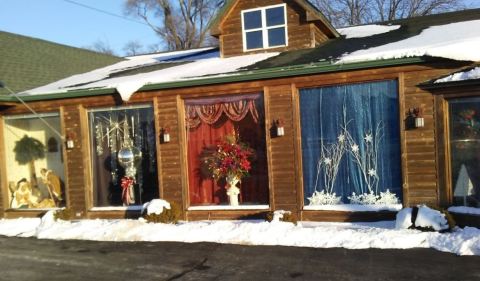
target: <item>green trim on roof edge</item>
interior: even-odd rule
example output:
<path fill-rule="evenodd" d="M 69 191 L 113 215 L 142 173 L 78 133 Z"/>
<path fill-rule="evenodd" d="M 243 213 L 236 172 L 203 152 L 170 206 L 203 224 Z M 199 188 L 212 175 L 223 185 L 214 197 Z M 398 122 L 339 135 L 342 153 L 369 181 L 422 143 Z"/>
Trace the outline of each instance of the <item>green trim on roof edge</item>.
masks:
<path fill-rule="evenodd" d="M 382 60 L 343 64 L 333 64 L 325 62 L 314 64 L 285 67 L 272 68 L 259 70 L 253 70 L 240 72 L 227 76 L 206 77 L 202 79 L 196 79 L 145 85 L 136 92 L 180 88 L 240 82 L 289 77 L 354 70 L 402 65 L 420 63 L 426 62 L 429 59 L 420 57 L 407 58 Z M 21 96 L 24 101 L 38 101 L 60 99 L 64 99 L 93 96 L 107 95 L 116 93 L 115 88 L 103 88 L 101 89 L 81 90 L 47 94 L 43 94 L 28 96 Z M 8 96 L 0 96 L 0 101 L 11 102 L 15 102 L 14 97 Z"/>

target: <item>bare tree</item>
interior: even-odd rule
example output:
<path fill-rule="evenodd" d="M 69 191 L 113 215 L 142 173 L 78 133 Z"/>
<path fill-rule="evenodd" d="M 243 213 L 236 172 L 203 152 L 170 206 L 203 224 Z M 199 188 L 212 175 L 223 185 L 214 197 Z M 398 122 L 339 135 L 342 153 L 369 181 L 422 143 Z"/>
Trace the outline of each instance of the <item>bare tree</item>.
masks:
<path fill-rule="evenodd" d="M 103 40 L 99 39 L 92 44 L 92 45 L 84 47 L 84 48 L 101 53 L 102 53 L 115 56 L 116 55 L 115 52 L 108 42 L 108 41 Z"/>
<path fill-rule="evenodd" d="M 127 42 L 125 46 L 124 45 L 123 50 L 126 56 L 134 56 L 139 54 L 143 52 L 143 45 L 139 42 L 135 40 L 130 40 L 132 41 Z"/>
<path fill-rule="evenodd" d="M 457 10 L 465 8 L 464 1 L 462 0 L 375 0 L 372 7 L 374 11 L 378 14 L 377 20 L 382 21 L 387 21 L 404 18 L 408 18 L 418 16 L 423 16 L 438 13 Z"/>
<path fill-rule="evenodd" d="M 206 40 L 208 35 L 208 26 L 214 15 L 223 4 L 224 0 L 149 0 L 126 0 L 125 13 L 139 17 L 145 21 L 163 40 L 169 50 L 179 50 L 195 48 L 202 46 Z"/>
<path fill-rule="evenodd" d="M 316 5 L 326 16 L 331 21 L 333 25 L 339 27 L 349 25 L 353 25 L 362 24 L 380 21 L 387 21 L 431 14 L 462 9 L 465 8 L 464 0 L 312 0 L 312 3 Z"/>

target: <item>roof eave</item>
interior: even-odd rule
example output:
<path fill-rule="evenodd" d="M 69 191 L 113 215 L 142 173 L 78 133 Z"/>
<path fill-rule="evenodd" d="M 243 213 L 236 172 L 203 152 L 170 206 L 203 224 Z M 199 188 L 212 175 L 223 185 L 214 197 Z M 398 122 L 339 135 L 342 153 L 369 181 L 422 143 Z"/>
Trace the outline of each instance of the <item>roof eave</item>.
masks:
<path fill-rule="evenodd" d="M 476 86 L 480 85 L 480 79 L 471 79 L 473 80 L 454 81 L 438 83 L 431 83 L 433 82 L 419 84 L 418 86 L 422 88 L 422 89 L 433 90 L 441 89 L 446 88 L 460 87 L 471 86 Z"/>
<path fill-rule="evenodd" d="M 182 88 L 211 85 L 262 80 L 319 74 L 346 71 L 374 68 L 423 63 L 428 60 L 421 57 L 371 61 L 343 64 L 337 64 L 323 63 L 293 66 L 288 68 L 282 67 L 259 70 L 245 71 L 226 76 L 207 77 L 198 79 L 160 83 L 146 85 L 140 88 L 137 92 Z M 60 99 L 66 99 L 114 94 L 118 92 L 113 88 L 103 88 L 99 89 L 73 90 L 66 92 L 61 92 L 26 96 L 22 96 L 22 100 L 30 102 L 35 101 L 42 101 Z M 3 102 L 10 102 L 15 101 L 14 97 L 10 96 L 0 96 L 0 104 Z"/>

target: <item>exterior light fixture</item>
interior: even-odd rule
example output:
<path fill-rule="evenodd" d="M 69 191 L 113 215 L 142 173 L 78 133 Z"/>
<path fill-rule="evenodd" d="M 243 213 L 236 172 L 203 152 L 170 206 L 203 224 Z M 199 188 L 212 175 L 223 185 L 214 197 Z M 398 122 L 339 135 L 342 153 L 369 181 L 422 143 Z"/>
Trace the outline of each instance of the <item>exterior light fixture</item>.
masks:
<path fill-rule="evenodd" d="M 284 121 L 281 119 L 277 119 L 275 122 L 276 132 L 276 136 L 279 137 L 284 136 L 285 134 L 284 125 Z"/>
<path fill-rule="evenodd" d="M 414 107 L 409 110 L 409 116 L 410 114 L 411 118 L 414 118 L 414 122 L 415 128 L 423 128 L 425 125 L 422 109 L 419 107 Z"/>
<path fill-rule="evenodd" d="M 74 142 L 75 134 L 71 132 L 67 134 L 65 140 L 67 150 L 68 149 L 73 149 L 75 146 Z"/>
<path fill-rule="evenodd" d="M 171 139 L 170 138 L 170 128 L 168 127 L 166 127 L 161 129 L 161 137 L 162 143 L 169 143 Z"/>

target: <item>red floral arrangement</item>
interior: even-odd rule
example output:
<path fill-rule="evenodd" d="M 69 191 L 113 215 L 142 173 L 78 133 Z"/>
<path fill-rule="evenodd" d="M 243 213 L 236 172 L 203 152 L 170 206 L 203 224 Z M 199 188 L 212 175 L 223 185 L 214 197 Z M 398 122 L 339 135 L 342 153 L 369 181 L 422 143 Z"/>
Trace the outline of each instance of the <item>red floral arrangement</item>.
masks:
<path fill-rule="evenodd" d="M 475 116 L 475 110 L 471 109 L 466 109 L 460 112 L 460 116 L 466 121 L 472 121 L 474 116 Z"/>
<path fill-rule="evenodd" d="M 251 168 L 251 160 L 254 155 L 254 150 L 250 148 L 247 144 L 240 142 L 237 134 L 234 131 L 232 134 L 225 136 L 224 140 L 219 144 L 217 146 L 217 150 L 212 155 L 209 162 L 209 170 L 212 172 L 213 178 L 217 180 L 222 178 L 231 177 L 236 177 L 240 179 L 248 175 Z"/>
<path fill-rule="evenodd" d="M 134 203 L 134 199 L 132 198 L 131 189 L 135 183 L 135 179 L 131 177 L 125 176 L 121 179 L 122 195 L 122 200 L 124 204 L 125 205 L 129 205 L 133 203 Z"/>

